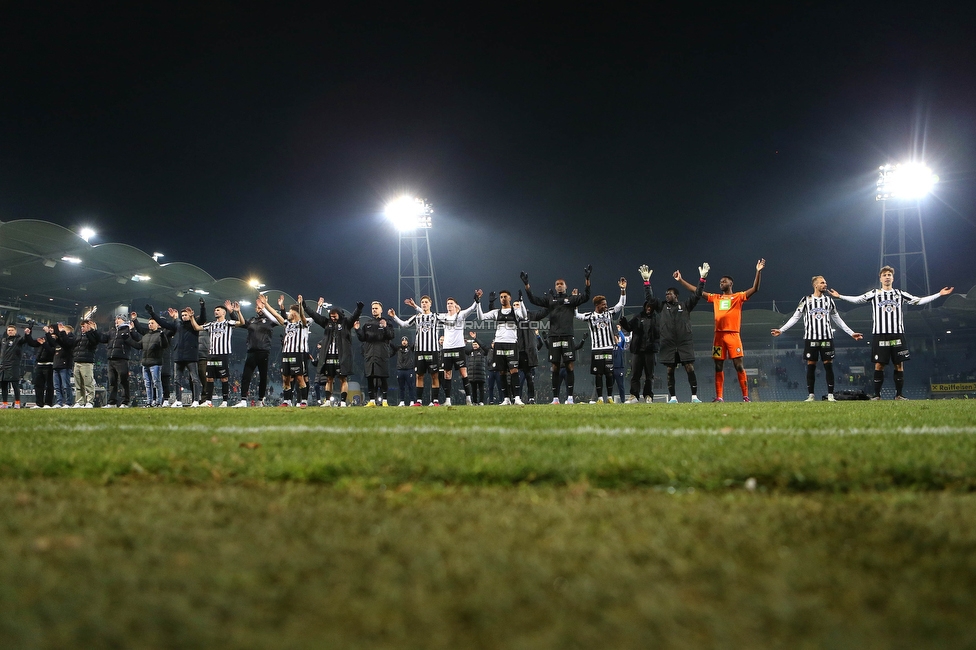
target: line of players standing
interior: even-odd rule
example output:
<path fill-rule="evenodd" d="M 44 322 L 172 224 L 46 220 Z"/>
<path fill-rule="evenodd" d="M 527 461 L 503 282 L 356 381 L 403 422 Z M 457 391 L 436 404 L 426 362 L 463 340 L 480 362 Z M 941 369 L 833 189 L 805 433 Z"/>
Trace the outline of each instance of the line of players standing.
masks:
<path fill-rule="evenodd" d="M 539 297 L 533 293 L 526 272 L 520 274 L 528 302 L 544 309 L 528 313 L 521 291 L 516 302 L 508 291 L 498 293 L 500 308 L 494 308 L 494 291 L 485 312 L 481 306 L 482 290 L 476 290 L 472 306 L 462 310 L 454 298 L 447 299 L 447 313 L 432 313 L 430 297 L 406 301 L 417 313 L 402 321 L 391 308 L 386 314 L 399 326 L 417 328 L 413 345 L 404 337 L 397 348 L 391 345 L 393 331 L 378 300 L 371 303 L 371 316 L 362 318 L 362 301 L 351 316 L 334 307 L 324 316 L 322 298 L 314 311 L 301 297 L 285 311 L 283 295 L 277 301 L 282 314 L 258 295 L 255 316 L 245 320 L 237 302 L 216 306 L 210 322 L 201 298 L 199 317 L 188 307 L 160 316 L 147 304 L 148 324 L 142 325 L 133 311 L 129 321 L 118 315 L 110 332 L 100 332 L 88 314 L 76 334 L 70 325 L 43 326 L 43 335 L 35 339 L 29 326 L 21 335 L 10 325 L 0 340 L 0 384 L 6 409 L 11 385 L 16 409 L 20 407 L 19 380 L 23 345 L 38 348 L 35 367 L 36 407 L 69 406 L 72 377 L 80 397 L 74 408 L 94 407 L 93 365 L 97 345 L 108 345 L 108 407 L 124 408 L 130 403 L 128 370 L 129 348 L 140 349 L 148 406 L 163 406 L 162 373 L 171 367 L 179 380 L 184 377 L 192 395 L 191 407 L 212 406 L 216 383 L 221 385 L 223 407 L 228 406 L 232 329 L 247 328 L 247 349 L 238 407 L 246 407 L 253 374 L 259 373 L 258 405 L 265 401 L 273 327 L 283 325 L 282 370 L 285 404 L 308 405 L 308 361 L 316 366 L 328 407 L 338 382 L 338 406 L 347 405 L 348 378 L 353 372 L 351 335 L 354 331 L 362 344 L 370 406 L 387 405 L 389 356 L 396 355 L 400 396 L 406 396 L 412 360 L 418 396 L 423 393 L 426 375 L 432 377 L 429 404 L 450 404 L 450 384 L 457 371 L 468 404 L 482 403 L 487 368 L 497 373 L 506 404 L 522 404 L 520 375 L 526 385 L 529 401 L 535 401 L 534 372 L 541 340 L 536 329 L 540 320 L 548 319 L 547 343 L 552 371 L 552 403 L 559 403 L 561 382 L 566 381 L 566 403 L 573 403 L 576 343 L 573 334 L 573 319 L 587 321 L 591 343 L 591 371 L 596 381 L 596 402 L 609 402 L 613 383 L 622 384 L 621 331 L 631 334 L 632 372 L 629 402 L 651 401 L 655 354 L 668 370 L 669 402 L 675 402 L 675 369 L 681 364 L 686 371 L 694 402 L 698 402 L 690 313 L 702 297 L 714 305 L 715 326 L 712 353 L 715 364 L 716 401 L 723 401 L 724 359 L 732 359 L 745 402 L 749 400 L 740 335 L 742 304 L 759 289 L 765 259 L 758 260 L 753 286 L 735 294 L 731 276 L 722 276 L 718 293 L 703 292 L 710 265 L 699 266 L 699 285 L 689 284 L 677 270 L 672 276 L 694 295 L 680 303 L 676 286 L 667 289 L 664 302 L 655 299 L 650 287 L 651 272 L 645 264 L 639 268 L 644 284 L 644 305 L 636 316 L 613 323 L 626 301 L 626 279 L 619 278 L 620 300 L 610 309 L 604 295 L 593 296 L 594 311 L 580 314 L 578 307 L 589 301 L 591 265 L 584 269 L 585 291 L 567 293 L 565 280 L 557 279 L 553 290 Z M 822 359 L 827 376 L 828 400 L 833 401 L 833 330 L 830 320 L 858 341 L 863 337 L 840 320 L 830 296 L 856 303 L 872 303 L 875 400 L 880 398 L 886 364 L 895 363 L 896 399 L 903 399 L 903 362 L 911 358 L 904 337 L 902 305 L 922 305 L 953 292 L 951 286 L 922 299 L 892 288 L 894 269 L 886 266 L 879 272 L 882 287 L 859 296 L 843 296 L 828 288 L 823 276 L 813 276 L 813 293 L 801 300 L 791 320 L 771 333 L 776 336 L 803 319 L 809 401 L 813 401 L 816 362 Z M 471 313 L 484 323 L 495 321 L 494 341 L 485 346 L 472 331 L 464 338 Z M 316 358 L 309 357 L 308 319 L 322 327 L 324 334 Z M 182 406 L 179 381 L 177 396 L 170 406 Z"/>

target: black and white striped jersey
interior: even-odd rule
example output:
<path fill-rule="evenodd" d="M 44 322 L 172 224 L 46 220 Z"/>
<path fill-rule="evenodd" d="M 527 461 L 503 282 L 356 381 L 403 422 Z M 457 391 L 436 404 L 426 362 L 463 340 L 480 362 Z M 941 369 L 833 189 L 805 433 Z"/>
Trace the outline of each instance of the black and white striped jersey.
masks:
<path fill-rule="evenodd" d="M 440 351 L 437 323 L 437 314 L 433 313 L 418 313 L 405 320 L 401 320 L 397 315 L 393 317 L 395 322 L 401 327 L 416 327 L 415 348 L 415 353 L 430 353 Z"/>
<path fill-rule="evenodd" d="M 831 324 L 831 319 L 841 329 L 849 335 L 853 336 L 854 332 L 841 318 L 831 297 L 824 295 L 819 296 L 809 295 L 802 299 L 793 315 L 783 326 L 779 328 L 781 332 L 788 330 L 802 318 L 804 329 L 804 340 L 824 341 L 833 339 L 834 329 Z"/>
<path fill-rule="evenodd" d="M 443 327 L 444 341 L 443 346 L 444 350 L 461 348 L 465 347 L 466 343 L 464 336 L 466 328 L 466 319 L 476 308 L 476 304 L 474 301 L 469 308 L 459 311 L 454 317 L 448 313 L 437 313 L 436 317 Z"/>
<path fill-rule="evenodd" d="M 231 354 L 231 345 L 233 329 L 237 324 L 237 321 L 224 319 L 223 321 L 210 321 L 201 326 L 210 332 L 210 355 L 218 355 Z"/>
<path fill-rule="evenodd" d="M 617 304 L 601 313 L 594 312 L 584 313 L 575 310 L 575 319 L 587 321 L 591 337 L 591 350 L 608 350 L 614 348 L 617 340 L 616 321 L 615 315 L 625 306 L 625 295 L 621 295 Z"/>
<path fill-rule="evenodd" d="M 282 345 L 282 354 L 308 353 L 308 343 L 309 329 L 307 323 L 287 321 L 285 325 L 285 330 Z"/>
<path fill-rule="evenodd" d="M 860 296 L 850 296 L 838 295 L 837 297 L 846 301 L 858 304 L 871 302 L 873 324 L 872 333 L 877 335 L 898 334 L 904 334 L 903 312 L 902 307 L 906 304 L 918 306 L 931 302 L 940 297 L 940 293 L 919 298 L 899 289 L 886 290 L 882 289 L 873 289 Z"/>

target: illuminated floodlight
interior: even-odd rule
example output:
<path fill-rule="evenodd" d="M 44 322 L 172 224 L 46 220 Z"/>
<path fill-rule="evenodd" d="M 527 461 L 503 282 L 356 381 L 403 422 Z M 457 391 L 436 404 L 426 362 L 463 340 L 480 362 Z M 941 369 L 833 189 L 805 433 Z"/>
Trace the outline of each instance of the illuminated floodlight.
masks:
<path fill-rule="evenodd" d="M 239 305 L 245 307 L 251 306 L 251 302 L 246 300 L 242 300 L 238 302 Z"/>
<path fill-rule="evenodd" d="M 89 227 L 82 227 L 79 232 L 79 235 L 86 243 L 96 236 L 96 231 Z"/>
<path fill-rule="evenodd" d="M 265 285 L 255 278 L 253 278 L 248 281 L 248 285 L 253 288 L 258 289 L 259 289 L 265 286 Z"/>
<path fill-rule="evenodd" d="M 152 280 L 150 276 L 141 274 L 136 274 L 131 277 L 131 281 L 140 282 Z"/>
<path fill-rule="evenodd" d="M 432 207 L 423 199 L 407 196 L 402 196 L 388 203 L 385 208 L 385 215 L 399 231 L 408 231 L 432 227 Z"/>
<path fill-rule="evenodd" d="M 158 262 L 160 258 L 165 257 L 164 253 L 158 252 L 154 252 L 151 257 L 152 257 L 153 261 Z"/>
<path fill-rule="evenodd" d="M 72 264 L 82 264 L 82 259 L 72 256 L 62 256 L 61 261 Z"/>
<path fill-rule="evenodd" d="M 908 163 L 895 165 L 888 164 L 880 167 L 877 188 L 876 200 L 883 201 L 890 199 L 902 199 L 911 200 L 920 199 L 927 195 L 938 182 L 939 178 L 924 163 Z"/>
<path fill-rule="evenodd" d="M 209 295 L 209 291 L 203 290 L 204 289 L 193 288 L 189 288 L 188 291 L 195 293 L 199 295 Z"/>

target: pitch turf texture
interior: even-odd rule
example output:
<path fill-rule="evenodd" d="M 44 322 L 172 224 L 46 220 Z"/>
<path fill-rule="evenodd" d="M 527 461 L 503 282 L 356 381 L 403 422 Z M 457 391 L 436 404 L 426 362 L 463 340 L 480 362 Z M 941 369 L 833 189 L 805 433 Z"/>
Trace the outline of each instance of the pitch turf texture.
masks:
<path fill-rule="evenodd" d="M 976 631 L 976 404 L 965 401 L 921 402 L 601 405 L 471 408 L 3 411 L 0 418 L 0 646 L 14 648 L 233 647 L 322 648 L 975 647 Z"/>

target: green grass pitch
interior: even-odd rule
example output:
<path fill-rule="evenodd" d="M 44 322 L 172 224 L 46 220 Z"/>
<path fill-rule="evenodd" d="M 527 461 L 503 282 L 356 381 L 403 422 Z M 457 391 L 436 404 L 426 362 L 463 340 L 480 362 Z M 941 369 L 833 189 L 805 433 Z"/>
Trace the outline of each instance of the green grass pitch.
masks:
<path fill-rule="evenodd" d="M 606 405 L 361 409 L 175 409 L 2 411 L 0 427 L 0 646 L 15 648 L 227 647 L 321 648 L 972 647 L 976 639 L 976 404 L 966 401 Z"/>

